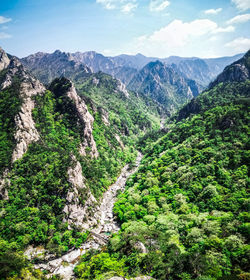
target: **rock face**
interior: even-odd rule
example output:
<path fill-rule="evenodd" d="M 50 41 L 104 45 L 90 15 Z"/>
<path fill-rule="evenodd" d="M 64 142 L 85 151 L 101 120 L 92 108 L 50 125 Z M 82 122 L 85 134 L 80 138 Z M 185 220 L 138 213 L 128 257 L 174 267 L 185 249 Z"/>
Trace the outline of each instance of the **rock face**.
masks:
<path fill-rule="evenodd" d="M 7 189 L 5 188 L 6 184 L 10 183 L 9 182 L 8 175 L 8 169 L 6 169 L 3 173 L 1 177 L 0 178 L 0 199 L 3 200 L 8 200 L 9 198 Z"/>
<path fill-rule="evenodd" d="M 175 111 L 179 106 L 183 104 L 190 99 L 199 94 L 199 89 L 195 82 L 187 79 L 181 75 L 177 72 L 173 68 L 166 65 L 159 61 L 151 62 L 144 67 L 132 80 L 127 87 L 131 90 L 137 91 L 150 97 L 158 102 L 164 105 L 171 112 Z"/>
<path fill-rule="evenodd" d="M 5 69 L 9 66 L 10 60 L 6 53 L 5 53 L 1 47 L 0 48 L 0 71 L 4 70 Z"/>
<path fill-rule="evenodd" d="M 84 142 L 81 143 L 80 152 L 81 155 L 85 157 L 86 153 L 85 149 L 88 147 L 91 149 L 91 153 L 90 151 L 91 156 L 97 158 L 98 156 L 98 152 L 96 146 L 96 144 L 94 140 L 92 132 L 94 119 L 90 113 L 89 112 L 87 107 L 85 103 L 78 95 L 75 88 L 71 82 L 71 87 L 69 88 L 67 92 L 67 96 L 73 101 L 76 107 L 78 115 L 80 119 L 84 125 Z"/>
<path fill-rule="evenodd" d="M 232 64 L 226 67 L 222 73 L 217 77 L 215 81 L 212 82 L 209 86 L 209 88 L 211 88 L 218 84 L 222 82 L 242 82 L 250 78 L 250 50 L 244 55 L 245 56 Z"/>
<path fill-rule="evenodd" d="M 90 190 L 88 189 L 84 183 L 85 179 L 82 173 L 82 168 L 80 162 L 77 161 L 75 157 L 72 156 L 73 166 L 68 169 L 68 179 L 72 186 L 68 192 L 66 198 L 67 202 L 63 210 L 65 217 L 64 222 L 68 222 L 69 226 L 74 225 L 83 230 L 85 230 L 91 226 L 96 226 L 97 222 L 95 218 L 95 214 L 91 211 L 97 203 L 95 198 L 92 194 Z M 84 193 L 85 195 L 85 203 L 83 207 L 79 199 L 80 197 L 80 193 Z M 85 224 L 87 220 L 87 225 Z"/>
<path fill-rule="evenodd" d="M 35 105 L 34 101 L 32 97 L 38 94 L 42 94 L 45 90 L 44 86 L 37 80 L 31 76 L 22 69 L 22 73 L 23 79 L 20 86 L 20 96 L 23 101 L 20 111 L 15 118 L 16 128 L 15 139 L 17 143 L 12 156 L 12 160 L 13 162 L 18 159 L 20 159 L 27 150 L 29 144 L 38 140 L 39 139 L 39 135 L 35 127 L 34 121 L 32 117 L 32 111 Z M 10 67 L 18 67 L 22 68 L 20 61 L 14 60 Z"/>
<path fill-rule="evenodd" d="M 129 94 L 126 88 L 125 84 L 124 84 L 119 80 L 118 79 L 117 90 L 121 92 L 128 98 L 129 96 Z"/>
<path fill-rule="evenodd" d="M 16 146 L 13 152 L 12 159 L 13 162 L 18 159 L 20 159 L 27 150 L 29 144 L 39 139 L 39 135 L 35 127 L 34 121 L 32 117 L 32 111 L 35 105 L 32 97 L 38 94 L 42 94 L 45 90 L 44 86 L 36 79 L 31 76 L 23 67 L 19 61 L 19 60 L 14 57 L 8 58 L 7 54 L 0 48 L 0 69 L 5 69 L 6 71 L 4 78 L 0 86 L 2 90 L 12 85 L 13 81 L 17 76 L 20 81 L 20 97 L 22 100 L 22 104 L 19 112 L 15 118 L 16 127 L 15 138 L 16 142 Z"/>

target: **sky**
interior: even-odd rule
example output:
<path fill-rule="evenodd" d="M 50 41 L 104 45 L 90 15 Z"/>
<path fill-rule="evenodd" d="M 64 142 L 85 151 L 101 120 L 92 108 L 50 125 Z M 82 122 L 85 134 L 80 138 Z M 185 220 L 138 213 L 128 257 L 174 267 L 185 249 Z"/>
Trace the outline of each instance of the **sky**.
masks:
<path fill-rule="evenodd" d="M 57 49 L 68 52 L 83 52 L 92 50 L 108 56 L 123 54 L 134 54 L 141 53 L 147 56 L 164 58 L 173 55 L 189 57 L 193 56 L 200 57 L 211 57 L 230 56 L 247 51 L 250 47 L 250 0 L 134 0 L 0 0 L 0 46 L 10 54 L 22 57 L 39 51 L 51 53 Z"/>

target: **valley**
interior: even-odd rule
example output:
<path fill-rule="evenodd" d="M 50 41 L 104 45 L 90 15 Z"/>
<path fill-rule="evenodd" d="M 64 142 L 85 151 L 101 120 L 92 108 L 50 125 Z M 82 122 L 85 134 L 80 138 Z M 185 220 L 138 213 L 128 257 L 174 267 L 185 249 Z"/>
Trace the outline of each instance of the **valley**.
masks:
<path fill-rule="evenodd" d="M 118 279 L 201 280 L 248 279 L 249 275 L 249 129 L 250 67 L 250 51 L 231 57 L 208 59 L 173 57 L 162 59 L 147 57 L 139 54 L 134 56 L 124 55 L 109 57 L 93 52 L 79 53 L 66 53 L 58 50 L 51 54 L 39 53 L 20 59 L 0 49 L 0 173 L 0 279 L 14 280 L 53 279 L 74 279 L 113 280 Z"/>

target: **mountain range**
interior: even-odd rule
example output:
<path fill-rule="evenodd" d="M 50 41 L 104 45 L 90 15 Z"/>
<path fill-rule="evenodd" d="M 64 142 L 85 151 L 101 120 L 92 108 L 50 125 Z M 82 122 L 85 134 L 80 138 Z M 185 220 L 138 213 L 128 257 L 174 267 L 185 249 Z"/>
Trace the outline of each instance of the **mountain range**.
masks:
<path fill-rule="evenodd" d="M 128 55 L 122 55 L 114 57 L 106 57 L 93 51 L 82 53 L 78 52 L 74 53 L 66 53 L 58 50 L 51 54 L 43 53 L 36 53 L 20 60 L 39 80 L 46 84 L 50 83 L 55 77 L 62 76 L 72 79 L 76 82 L 80 79 L 82 81 L 93 73 L 101 72 L 109 74 L 123 83 L 130 90 L 147 96 L 165 107 L 167 116 L 179 108 L 189 100 L 198 95 L 216 76 L 224 67 L 228 62 L 232 62 L 243 55 L 240 54 L 232 57 L 227 57 L 215 59 L 184 58 L 178 57 L 172 57 L 161 59 L 146 57 L 140 54 L 134 56 Z"/>
<path fill-rule="evenodd" d="M 150 62 L 160 61 L 168 65 L 171 65 L 188 78 L 194 80 L 199 84 L 206 87 L 225 67 L 243 56 L 243 54 L 239 54 L 231 57 L 226 57 L 206 59 L 202 59 L 194 57 L 190 58 L 171 56 L 167 58 L 161 58 L 147 57 L 141 54 L 133 55 L 121 55 L 113 57 L 107 57 L 93 51 L 86 52 L 66 53 L 58 50 L 51 54 L 45 53 L 37 53 L 21 59 L 22 63 L 30 70 L 37 74 L 39 76 L 40 80 L 46 83 L 51 81 L 54 78 L 48 74 L 44 77 L 38 72 L 47 67 L 46 66 L 46 62 L 50 64 L 55 63 L 59 64 L 68 61 L 69 65 L 75 63 L 78 65 L 81 63 L 89 67 L 94 72 L 102 71 L 103 72 L 111 75 L 121 80 L 126 85 L 131 81 L 134 75 Z"/>

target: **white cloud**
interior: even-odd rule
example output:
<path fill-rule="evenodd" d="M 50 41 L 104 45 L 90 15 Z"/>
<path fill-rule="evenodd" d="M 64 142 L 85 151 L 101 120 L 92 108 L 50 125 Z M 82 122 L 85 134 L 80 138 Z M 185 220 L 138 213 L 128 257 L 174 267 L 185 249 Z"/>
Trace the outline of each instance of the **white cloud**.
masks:
<path fill-rule="evenodd" d="M 250 14 L 244 14 L 236 16 L 231 19 L 227 21 L 227 24 L 233 24 L 242 23 L 246 22 L 250 20 Z"/>
<path fill-rule="evenodd" d="M 188 41 L 194 37 L 198 37 L 200 36 L 225 32 L 230 32 L 234 31 L 234 27 L 230 26 L 225 28 L 219 27 L 215 22 L 208 19 L 199 19 L 189 22 L 184 22 L 176 19 L 166 26 L 156 31 L 150 36 L 144 36 L 140 38 L 146 38 L 147 42 L 152 42 L 165 43 L 174 47 L 178 47 L 185 46 Z"/>
<path fill-rule="evenodd" d="M 230 26 L 224 28 L 222 27 L 218 27 L 214 30 L 210 33 L 216 34 L 219 33 L 224 33 L 225 31 L 225 33 L 229 32 L 233 32 L 235 29 L 235 27 L 230 25 Z"/>
<path fill-rule="evenodd" d="M 7 18 L 3 16 L 0 16 L 0 24 L 3 24 L 11 21 L 12 19 L 11 18 Z"/>
<path fill-rule="evenodd" d="M 101 4 L 102 4 L 104 8 L 108 10 L 112 10 L 116 9 L 121 11 L 122 12 L 126 14 L 128 14 L 135 10 L 136 9 L 138 4 L 137 3 L 136 4 L 137 0 L 96 0 L 96 3 Z"/>
<path fill-rule="evenodd" d="M 0 39 L 7 39 L 13 37 L 11 35 L 4 32 L 0 32 Z"/>
<path fill-rule="evenodd" d="M 169 3 L 171 2 L 164 0 L 151 0 L 149 6 L 150 11 L 154 12 L 158 12 L 162 11 L 171 4 Z"/>
<path fill-rule="evenodd" d="M 201 20 L 195 20 L 191 22 L 187 23 L 183 22 L 180 20 L 175 20 L 173 21 L 168 25 L 155 32 L 150 36 L 146 39 L 150 42 L 158 42 L 170 44 L 174 47 L 178 47 L 185 46 L 185 45 L 190 38 L 191 37 L 196 36 L 200 36 L 210 32 L 214 30 L 216 30 L 217 24 L 214 22 L 207 19 L 203 19 Z"/>
<path fill-rule="evenodd" d="M 222 11 L 222 8 L 217 8 L 219 9 L 209 9 L 204 11 L 205 14 L 209 14 L 213 15 L 217 14 Z"/>
<path fill-rule="evenodd" d="M 133 3 L 129 3 L 125 4 L 125 5 L 121 7 L 121 11 L 124 13 L 126 13 L 126 14 L 131 12 L 135 10 L 137 8 L 137 4 Z"/>
<path fill-rule="evenodd" d="M 105 9 L 112 10 L 110 9 L 114 9 L 116 8 L 115 3 L 115 1 L 111 0 L 96 0 L 96 2 L 103 5 Z"/>
<path fill-rule="evenodd" d="M 236 6 L 239 10 L 244 11 L 250 9 L 250 0 L 232 0 L 232 1 Z"/>
<path fill-rule="evenodd" d="M 234 27 L 230 25 L 226 27 L 220 26 L 215 22 L 209 19 L 198 19 L 189 22 L 185 22 L 181 20 L 175 19 L 167 25 L 151 33 L 136 38 L 125 47 L 126 48 L 123 52 L 132 54 L 140 52 L 148 56 L 165 57 L 169 55 L 190 56 L 211 57 L 220 56 L 224 50 L 220 47 L 218 49 L 218 43 L 221 47 L 221 34 L 234 31 Z"/>
<path fill-rule="evenodd" d="M 225 47 L 229 48 L 236 52 L 245 52 L 249 50 L 250 48 L 250 38 L 243 37 L 239 37 L 237 38 L 232 41 L 225 44 Z"/>

